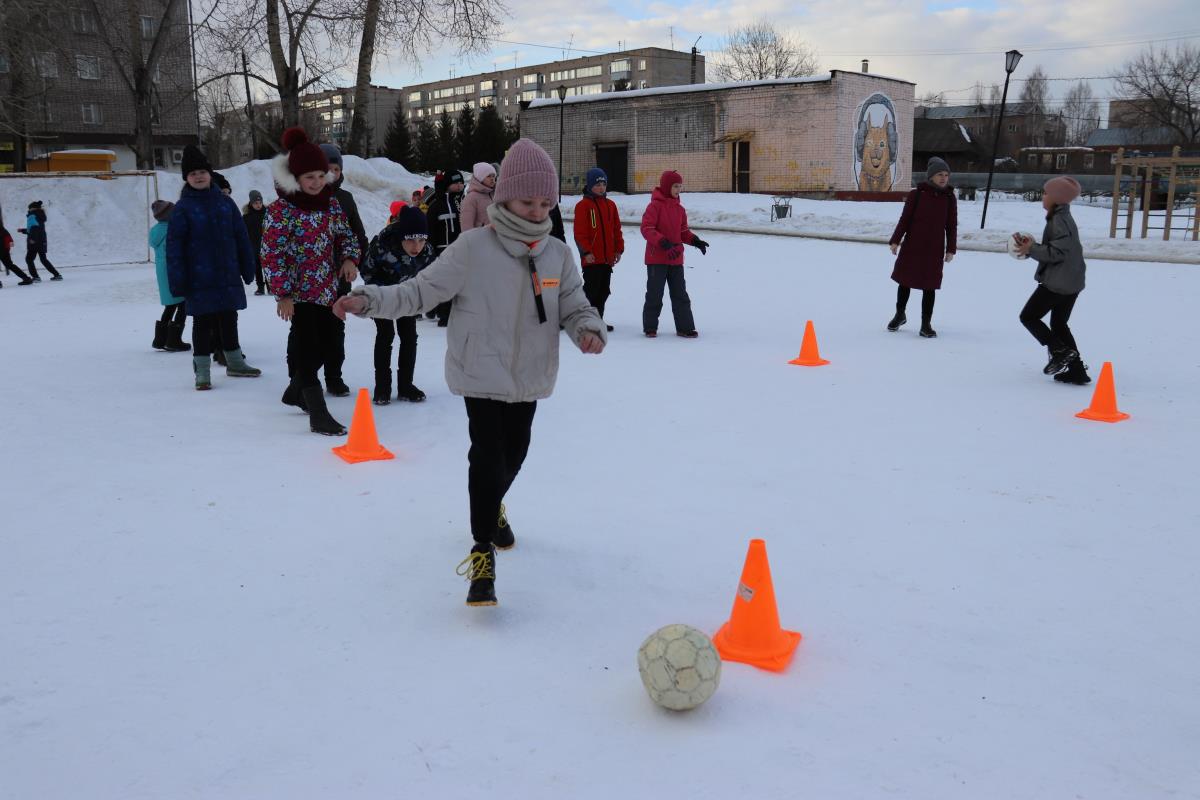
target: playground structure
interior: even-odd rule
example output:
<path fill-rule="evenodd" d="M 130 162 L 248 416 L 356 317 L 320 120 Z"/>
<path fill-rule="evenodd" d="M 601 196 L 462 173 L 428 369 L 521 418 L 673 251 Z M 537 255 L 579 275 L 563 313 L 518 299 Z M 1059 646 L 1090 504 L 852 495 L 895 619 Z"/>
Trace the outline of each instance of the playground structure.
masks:
<path fill-rule="evenodd" d="M 1132 238 L 1137 197 L 1142 195 L 1140 238 L 1146 239 L 1150 230 L 1163 230 L 1162 240 L 1169 241 L 1172 230 L 1182 232 L 1185 239 L 1189 237 L 1194 241 L 1200 240 L 1200 218 L 1197 214 L 1196 196 L 1200 186 L 1200 156 L 1194 155 L 1180 157 L 1180 146 L 1174 146 L 1171 156 L 1141 156 L 1125 157 L 1124 147 L 1117 151 L 1114 166 L 1110 238 L 1116 238 L 1123 196 L 1128 198 L 1125 213 L 1124 239 Z M 1191 205 L 1175 209 L 1177 190 L 1182 187 L 1190 187 Z M 1122 192 L 1122 181 L 1126 167 L 1130 168 L 1127 192 Z M 1155 190 L 1165 179 L 1165 192 Z M 1162 225 L 1150 225 L 1152 219 L 1162 221 Z M 1183 220 L 1182 228 L 1172 224 Z"/>

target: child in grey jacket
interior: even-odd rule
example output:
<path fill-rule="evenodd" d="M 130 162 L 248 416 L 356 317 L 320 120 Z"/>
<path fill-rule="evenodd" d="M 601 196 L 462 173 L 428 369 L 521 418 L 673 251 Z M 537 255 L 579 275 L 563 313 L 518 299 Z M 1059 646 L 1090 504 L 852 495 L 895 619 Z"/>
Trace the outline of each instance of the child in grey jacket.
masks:
<path fill-rule="evenodd" d="M 1079 196 L 1081 189 L 1079 182 L 1068 176 L 1057 176 L 1044 184 L 1043 206 L 1046 211 L 1046 223 L 1040 244 L 1014 233 L 1018 255 L 1029 257 L 1038 262 L 1035 278 L 1039 285 L 1020 312 L 1020 320 L 1035 338 L 1049 350 L 1049 360 L 1043 371 L 1061 382 L 1083 385 L 1090 382 L 1068 322 L 1078 296 L 1084 288 L 1086 267 L 1077 226 L 1070 212 L 1070 203 Z M 1042 320 L 1048 312 L 1050 316 L 1049 327 Z"/>
<path fill-rule="evenodd" d="M 473 548 L 458 570 L 470 580 L 467 603 L 473 606 L 495 605 L 495 550 L 514 547 L 515 538 L 502 503 L 527 454 L 537 401 L 551 396 L 557 378 L 560 329 L 585 353 L 600 354 L 606 343 L 605 325 L 583 293 L 582 281 L 569 246 L 551 237 L 549 213 L 556 203 L 559 184 L 553 162 L 540 145 L 523 138 L 511 147 L 503 162 L 493 204 L 486 209 L 491 225 L 463 232 L 438 258 L 412 279 L 395 285 L 357 287 L 333 307 L 336 314 L 392 320 L 419 314 L 451 300 L 444 374 L 451 392 L 464 397 L 470 432 L 468 483 Z"/>

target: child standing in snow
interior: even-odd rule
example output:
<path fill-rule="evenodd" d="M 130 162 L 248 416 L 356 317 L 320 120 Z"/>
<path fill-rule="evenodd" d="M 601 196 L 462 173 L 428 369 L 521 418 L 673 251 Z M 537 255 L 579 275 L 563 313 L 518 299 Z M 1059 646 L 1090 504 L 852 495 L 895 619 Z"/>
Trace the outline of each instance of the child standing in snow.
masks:
<path fill-rule="evenodd" d="M 947 163 L 942 158 L 932 157 L 927 164 L 927 179 L 909 192 L 899 221 L 889 242 L 893 256 L 899 252 L 891 278 L 898 284 L 895 316 L 886 324 L 889 331 L 897 331 L 906 321 L 906 307 L 912 289 L 922 289 L 922 320 L 919 335 L 925 338 L 934 338 L 938 335 L 931 325 L 936 290 L 941 288 L 944 264 L 952 261 L 956 252 L 957 206 L 953 188 L 949 185 L 950 173 Z"/>
<path fill-rule="evenodd" d="M 186 312 L 183 298 L 173 296 L 170 291 L 167 264 L 167 246 L 168 220 L 175 206 L 169 201 L 155 200 L 150 208 L 156 223 L 148 233 L 149 244 L 154 249 L 157 285 L 164 310 L 160 320 L 155 323 L 155 331 L 151 348 L 172 352 L 185 352 L 191 349 L 190 344 L 183 342 L 182 335 L 186 319 Z"/>
<path fill-rule="evenodd" d="M 464 181 L 462 173 L 457 170 L 450 170 L 435 176 L 434 194 L 428 205 L 427 214 L 435 253 L 439 255 L 455 241 L 461 232 L 461 207 L 463 195 Z M 433 311 L 438 320 L 438 327 L 447 327 L 450 310 L 450 302 L 442 304 Z"/>
<path fill-rule="evenodd" d="M 616 204 L 606 196 L 607 176 L 599 167 L 593 167 L 587 172 L 583 198 L 574 208 L 574 238 L 581 257 L 585 295 L 603 318 L 606 301 L 609 296 L 613 268 L 621 259 L 624 249 L 623 233 Z M 613 331 L 610 324 L 606 330 Z"/>
<path fill-rule="evenodd" d="M 62 281 L 62 276 L 47 259 L 48 239 L 46 229 L 46 214 L 43 208 L 42 201 L 35 201 L 29 204 L 26 223 L 26 227 L 18 229 L 19 233 L 27 234 L 27 249 L 25 260 L 33 283 L 42 281 L 34 264 L 35 258 L 40 258 L 43 265 L 52 275 L 51 281 Z"/>
<path fill-rule="evenodd" d="M 2 217 L 0 217 L 0 260 L 4 265 L 6 274 L 13 273 L 17 275 L 19 279 L 18 285 L 29 285 L 33 282 L 25 273 L 21 271 L 11 259 L 10 252 L 14 243 L 12 237 L 4 227 Z"/>
<path fill-rule="evenodd" d="M 486 211 L 493 201 L 493 194 L 496 183 L 496 171 L 488 162 L 481 162 L 474 165 L 468 190 L 463 199 L 460 212 L 461 230 L 464 231 L 487 226 L 489 221 Z"/>
<path fill-rule="evenodd" d="M 492 225 L 466 232 L 414 279 L 392 286 L 361 286 L 337 303 L 337 313 L 387 319 L 407 317 L 449 300 L 452 304 L 447 337 L 446 378 L 452 392 L 465 398 L 471 442 L 468 476 L 471 529 L 475 545 L 458 570 L 471 581 L 466 603 L 473 606 L 495 605 L 495 548 L 512 548 L 516 541 L 502 502 L 526 458 L 537 401 L 551 396 L 557 376 L 560 326 L 584 353 L 601 353 L 607 339 L 602 321 L 588 302 L 569 247 L 550 238 L 549 212 L 557 200 L 558 181 L 553 162 L 540 145 L 522 138 L 511 147 L 502 164 L 494 202 L 487 211 Z"/>
<path fill-rule="evenodd" d="M 251 190 L 249 194 L 249 204 L 242 209 L 242 216 L 248 235 L 251 251 L 255 264 L 255 278 L 256 286 L 255 295 L 260 296 L 265 295 L 265 283 L 262 268 L 260 255 L 262 236 L 262 227 L 265 216 L 265 208 L 262 195 L 258 190 Z"/>
<path fill-rule="evenodd" d="M 1019 255 L 1031 258 L 1038 262 L 1034 280 L 1039 284 L 1020 313 L 1020 320 L 1035 338 L 1049 350 L 1049 360 L 1043 371 L 1061 382 L 1083 385 L 1091 383 L 1068 322 L 1079 294 L 1084 289 L 1086 267 L 1077 226 L 1071 214 L 1070 205 L 1081 193 L 1081 185 L 1070 176 L 1058 176 L 1044 183 L 1043 207 L 1046 211 L 1046 223 L 1040 244 L 1014 233 Z M 1051 318 L 1049 327 L 1041 320 L 1048 312 Z"/>
<path fill-rule="evenodd" d="M 686 211 L 680 201 L 684 180 L 677 171 L 669 170 L 663 173 L 641 221 L 641 232 L 646 241 L 647 288 L 643 313 L 643 329 L 646 337 L 656 338 L 664 291 L 668 285 L 677 336 L 688 338 L 698 338 L 695 326 L 683 271 L 684 259 L 683 244 L 690 244 L 705 254 L 709 245 L 691 232 L 688 227 Z"/>
<path fill-rule="evenodd" d="M 429 237 L 426 217 L 417 207 L 405 206 L 397 211 L 396 218 L 371 241 L 361 272 L 364 282 L 370 286 L 392 286 L 411 279 L 433 262 L 435 256 Z M 394 320 L 378 318 L 374 319 L 377 329 L 374 350 L 375 383 L 373 401 L 377 405 L 388 405 L 391 398 L 391 358 L 393 337 L 399 338 L 400 343 L 397 367 L 397 400 L 412 402 L 423 402 L 427 396 L 413 384 L 418 339 L 415 316 L 405 316 Z"/>
<path fill-rule="evenodd" d="M 204 154 L 195 145 L 186 145 L 180 169 L 186 182 L 169 218 L 166 249 L 168 277 L 170 295 L 184 298 L 186 312 L 193 317 L 193 366 L 196 390 L 211 390 L 211 363 L 215 330 L 219 333 L 228 375 L 232 377 L 258 377 L 262 371 L 247 364 L 239 345 L 237 312 L 247 306 L 244 286 L 253 281 L 254 265 L 245 226 L 234 203 L 214 185 L 210 165 Z"/>
<path fill-rule="evenodd" d="M 278 317 L 291 323 L 288 339 L 289 354 L 294 365 L 282 402 L 308 412 L 311 432 L 334 436 L 345 434 L 346 429 L 329 414 L 318 377 L 319 369 L 333 359 L 345 326 L 330 310 L 337 299 L 337 280 L 353 281 L 357 276 L 356 266 L 360 259 L 359 243 L 337 199 L 326 154 L 308 139 L 303 128 L 285 130 L 281 143 L 287 152 L 274 157 L 271 167 L 279 198 L 268 207 L 264 224 L 262 252 L 264 275 L 277 302 Z"/>

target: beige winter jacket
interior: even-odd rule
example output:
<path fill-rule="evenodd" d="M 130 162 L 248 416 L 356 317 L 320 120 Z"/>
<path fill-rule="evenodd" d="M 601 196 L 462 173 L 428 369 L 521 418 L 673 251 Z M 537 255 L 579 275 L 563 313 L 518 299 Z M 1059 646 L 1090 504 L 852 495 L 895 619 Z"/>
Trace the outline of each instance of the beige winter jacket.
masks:
<path fill-rule="evenodd" d="M 460 208 L 460 222 L 461 230 L 465 231 L 481 227 L 486 227 L 489 223 L 487 208 L 492 204 L 494 189 L 486 186 L 472 176 L 469 187 L 469 191 L 464 195 Z"/>
<path fill-rule="evenodd" d="M 560 324 L 577 346 L 586 331 L 607 341 L 605 325 L 584 295 L 581 278 L 567 244 L 547 236 L 531 250 L 526 244 L 499 236 L 492 227 L 467 230 L 430 265 L 411 280 L 392 286 L 359 286 L 352 291 L 369 302 L 359 317 L 398 318 L 422 314 L 444 301 L 453 300 L 447 331 L 445 374 L 448 387 L 455 395 L 525 403 L 550 397 L 557 378 Z M 547 322 L 539 324 L 528 261 L 531 251 L 541 280 Z"/>

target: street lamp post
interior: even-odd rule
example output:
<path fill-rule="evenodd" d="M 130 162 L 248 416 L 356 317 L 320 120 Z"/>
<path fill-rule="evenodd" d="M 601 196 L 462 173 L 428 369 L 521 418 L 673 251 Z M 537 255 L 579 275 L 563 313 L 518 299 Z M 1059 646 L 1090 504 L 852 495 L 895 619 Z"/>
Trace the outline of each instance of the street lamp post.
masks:
<path fill-rule="evenodd" d="M 985 192 L 985 201 L 981 217 L 981 231 L 985 226 L 987 212 L 994 172 L 999 140 L 1001 133 L 1009 81 L 1018 64 L 1022 57 L 1021 53 L 1015 49 L 1006 52 L 1006 76 L 995 134 L 991 159 L 989 166 L 989 173 L 987 185 Z"/>
<path fill-rule="evenodd" d="M 561 187 L 563 179 L 563 149 L 564 127 L 564 117 L 565 99 L 568 90 L 565 85 L 560 85 L 556 88 L 556 92 L 560 101 L 560 126 L 559 149 L 558 167 L 559 193 L 559 198 L 561 201 Z"/>

